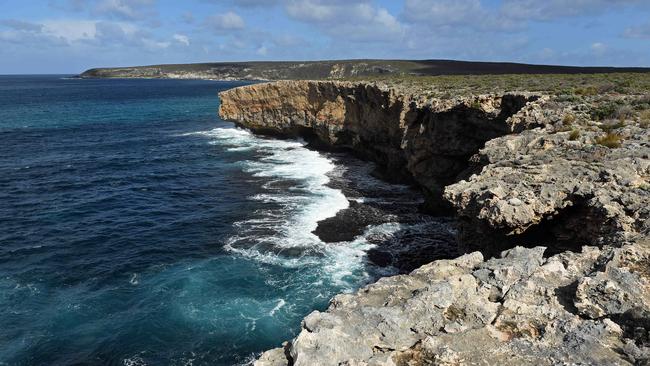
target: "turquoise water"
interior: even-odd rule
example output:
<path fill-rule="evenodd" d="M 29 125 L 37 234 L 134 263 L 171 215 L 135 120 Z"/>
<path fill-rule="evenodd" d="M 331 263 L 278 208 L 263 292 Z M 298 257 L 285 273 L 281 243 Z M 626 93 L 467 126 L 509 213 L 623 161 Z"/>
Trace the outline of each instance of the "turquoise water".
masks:
<path fill-rule="evenodd" d="M 306 149 L 301 141 L 262 139 L 217 119 L 218 92 L 243 83 L 203 81 L 147 80 L 83 80 L 49 76 L 4 76 L 0 78 L 0 274 L 0 365 L 60 365 L 83 364 L 132 365 L 241 365 L 262 350 L 275 347 L 298 332 L 301 318 L 314 309 L 323 309 L 334 294 L 354 289 L 372 278 L 380 270 L 366 263 L 365 252 L 372 246 L 365 237 L 328 246 L 311 233 L 317 221 L 332 215 L 349 204 L 341 192 L 326 185 L 341 168 L 334 157 Z M 398 227 L 387 225 L 373 228 L 371 235 L 388 235 Z"/>

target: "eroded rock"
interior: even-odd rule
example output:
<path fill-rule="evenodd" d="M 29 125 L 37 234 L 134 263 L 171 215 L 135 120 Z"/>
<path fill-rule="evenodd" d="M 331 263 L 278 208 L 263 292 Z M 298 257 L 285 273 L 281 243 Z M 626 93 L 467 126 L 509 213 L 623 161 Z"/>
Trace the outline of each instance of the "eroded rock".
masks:
<path fill-rule="evenodd" d="M 314 312 L 305 318 L 302 331 L 289 347 L 288 358 L 278 361 L 279 350 L 263 354 L 259 365 L 402 365 L 489 364 L 626 364 L 647 362 L 650 349 L 647 340 L 647 329 L 637 329 L 621 320 L 620 315 L 633 308 L 644 314 L 650 310 L 647 272 L 631 269 L 648 260 L 648 243 L 635 243 L 616 248 L 584 247 L 581 253 L 563 253 L 544 259 L 544 248 L 516 248 L 503 252 L 500 257 L 485 261 L 478 251 L 453 260 L 437 261 L 422 267 L 409 274 L 381 279 L 355 293 L 335 296 L 326 312 Z M 602 298 L 602 291 L 584 291 L 578 283 L 591 283 L 588 279 L 612 276 L 613 267 L 626 275 L 618 280 L 617 288 L 627 288 L 629 294 Z M 598 316 L 593 319 L 584 318 L 591 313 L 591 307 L 599 309 Z M 594 303 L 593 307 L 581 306 L 588 302 Z M 275 363 L 261 363 L 273 358 Z"/>
<path fill-rule="evenodd" d="M 221 104 L 219 113 L 222 119 L 230 121 L 259 133 L 287 136 L 302 136 L 317 146 L 325 148 L 345 149 L 379 164 L 386 180 L 417 183 L 425 192 L 430 210 L 438 212 L 450 207 L 441 199 L 444 186 L 457 181 L 457 177 L 469 167 L 469 158 L 479 150 L 485 142 L 499 136 L 536 126 L 541 118 L 539 105 L 548 99 L 529 93 L 470 96 L 459 98 L 421 101 L 415 96 L 374 84 L 324 81 L 279 81 L 236 88 L 220 93 Z M 522 111 L 518 118 L 510 118 Z"/>

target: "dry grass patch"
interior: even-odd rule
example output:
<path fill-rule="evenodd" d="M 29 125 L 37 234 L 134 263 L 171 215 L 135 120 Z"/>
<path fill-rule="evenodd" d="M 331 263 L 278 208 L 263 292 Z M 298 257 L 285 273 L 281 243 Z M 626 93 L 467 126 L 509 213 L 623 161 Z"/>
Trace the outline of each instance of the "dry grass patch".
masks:
<path fill-rule="evenodd" d="M 620 147 L 623 140 L 622 136 L 618 134 L 614 133 L 607 133 L 606 135 L 596 138 L 596 143 L 603 146 L 610 148 L 616 148 Z"/>

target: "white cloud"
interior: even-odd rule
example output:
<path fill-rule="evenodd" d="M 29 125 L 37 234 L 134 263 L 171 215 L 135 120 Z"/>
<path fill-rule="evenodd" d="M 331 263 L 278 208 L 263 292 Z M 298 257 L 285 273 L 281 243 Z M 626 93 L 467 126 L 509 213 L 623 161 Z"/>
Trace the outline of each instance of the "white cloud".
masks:
<path fill-rule="evenodd" d="M 626 29 L 623 35 L 627 38 L 648 39 L 650 39 L 650 23 L 645 24 L 637 26 L 629 27 Z"/>
<path fill-rule="evenodd" d="M 221 14 L 213 15 L 206 18 L 206 25 L 210 28 L 217 31 L 236 30 L 240 30 L 245 28 L 245 23 L 243 19 L 237 14 L 231 11 Z"/>
<path fill-rule="evenodd" d="M 141 19 L 153 13 L 153 8 L 155 5 L 155 0 L 100 0 L 95 5 L 93 12 L 97 15 L 103 15 L 130 20 Z"/>
<path fill-rule="evenodd" d="M 188 46 L 190 45 L 190 41 L 188 36 L 180 34 L 174 34 L 173 37 L 174 40 L 183 45 Z"/>
<path fill-rule="evenodd" d="M 257 54 L 262 56 L 266 56 L 268 54 L 268 50 L 267 47 L 263 46 L 260 46 L 256 51 Z"/>
<path fill-rule="evenodd" d="M 337 0 L 287 0 L 285 6 L 288 15 L 292 18 L 320 28 L 325 33 L 334 37 L 345 37 L 345 41 L 357 42 L 361 41 L 374 42 L 381 42 L 396 41 L 402 37 L 404 32 L 404 26 L 389 12 L 383 8 L 374 6 L 369 0 L 351 0 L 347 1 Z"/>
<path fill-rule="evenodd" d="M 98 22 L 93 20 L 47 20 L 43 22 L 43 33 L 66 40 L 68 42 L 74 42 L 82 40 L 87 40 L 94 39 L 97 34 L 97 26 Z"/>
<path fill-rule="evenodd" d="M 598 42 L 594 43 L 590 46 L 591 51 L 596 55 L 600 56 L 605 54 L 607 51 L 607 47 L 604 43 Z"/>
<path fill-rule="evenodd" d="M 463 33 L 469 31 L 510 31 L 521 29 L 523 24 L 519 21 L 505 17 L 495 9 L 484 7 L 480 0 L 405 0 L 402 16 L 406 21 L 416 23 L 416 27 L 432 30 L 438 33 Z"/>
<path fill-rule="evenodd" d="M 545 21 L 559 18 L 586 15 L 601 14 L 613 9 L 619 9 L 624 6 L 645 6 L 649 5 L 648 0 L 542 0 L 502 0 L 501 9 L 502 14 L 509 18 L 525 20 L 541 20 Z"/>
<path fill-rule="evenodd" d="M 437 25 L 444 24 L 455 24 L 468 22 L 470 20 L 474 20 L 486 12 L 481 5 L 480 0 L 406 0 L 404 4 L 404 18 L 411 21 L 426 21 Z"/>

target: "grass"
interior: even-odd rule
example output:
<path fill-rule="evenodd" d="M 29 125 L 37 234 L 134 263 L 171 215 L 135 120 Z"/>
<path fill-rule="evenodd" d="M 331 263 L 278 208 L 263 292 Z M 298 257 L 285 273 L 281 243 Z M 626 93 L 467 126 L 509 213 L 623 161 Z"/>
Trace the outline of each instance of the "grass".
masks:
<path fill-rule="evenodd" d="M 574 114 L 568 113 L 563 117 L 563 121 L 562 121 L 564 125 L 571 125 L 576 121 L 576 117 Z"/>
<path fill-rule="evenodd" d="M 583 96 L 591 96 L 599 94 L 598 90 L 599 89 L 594 86 L 589 86 L 585 87 L 577 88 L 573 90 L 573 94 Z"/>
<path fill-rule="evenodd" d="M 580 131 L 576 129 L 573 129 L 569 135 L 569 140 L 573 141 L 578 139 L 580 136 Z"/>
<path fill-rule="evenodd" d="M 646 109 L 648 110 L 641 111 L 639 116 L 640 118 L 640 126 L 644 128 L 648 128 L 650 125 L 650 109 Z"/>
<path fill-rule="evenodd" d="M 620 147 L 623 140 L 622 136 L 619 135 L 615 133 L 607 133 L 606 135 L 596 138 L 596 143 L 603 146 L 610 148 L 616 148 Z"/>

